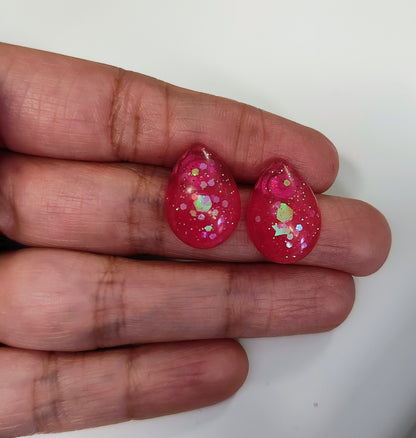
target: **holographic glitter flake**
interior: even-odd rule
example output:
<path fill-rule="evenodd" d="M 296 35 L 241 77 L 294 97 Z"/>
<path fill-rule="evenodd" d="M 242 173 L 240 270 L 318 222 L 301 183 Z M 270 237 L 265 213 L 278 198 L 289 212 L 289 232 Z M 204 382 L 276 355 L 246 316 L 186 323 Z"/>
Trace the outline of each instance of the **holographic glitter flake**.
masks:
<path fill-rule="evenodd" d="M 286 187 L 290 185 L 290 181 L 287 179 L 285 179 L 284 182 L 284 184 Z"/>
<path fill-rule="evenodd" d="M 197 199 L 193 202 L 193 203 L 197 212 L 207 212 L 211 209 L 212 205 L 212 203 L 210 197 L 206 195 L 198 195 Z"/>
<path fill-rule="evenodd" d="M 303 229 L 302 225 L 301 224 L 297 224 L 295 228 L 296 228 L 297 231 L 302 231 Z"/>
<path fill-rule="evenodd" d="M 279 224 L 275 223 L 272 227 L 275 231 L 275 232 L 274 236 L 277 237 L 283 235 L 288 235 L 290 232 L 291 231 L 290 228 L 284 227 L 280 227 Z"/>
<path fill-rule="evenodd" d="M 199 169 L 195 168 L 194 168 L 191 173 L 192 173 L 193 176 L 198 176 L 199 174 Z"/>
<path fill-rule="evenodd" d="M 282 222 L 287 222 L 292 220 L 293 216 L 293 209 L 290 207 L 285 203 L 281 203 L 280 206 L 277 211 L 276 216 L 277 219 Z"/>

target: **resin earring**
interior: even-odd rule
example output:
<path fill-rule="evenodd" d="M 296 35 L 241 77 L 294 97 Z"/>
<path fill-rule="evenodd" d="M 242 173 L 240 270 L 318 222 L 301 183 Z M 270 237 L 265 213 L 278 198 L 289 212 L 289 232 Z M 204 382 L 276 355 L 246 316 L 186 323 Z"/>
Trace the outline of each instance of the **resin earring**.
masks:
<path fill-rule="evenodd" d="M 165 201 L 165 209 L 167 220 L 172 230 L 181 241 L 195 248 L 212 248 L 222 243 L 232 234 L 240 218 L 241 207 L 239 193 L 235 182 L 229 170 L 216 154 L 210 151 L 203 145 L 197 144 L 188 149 L 179 159 L 173 170 L 168 184 Z"/>
<path fill-rule="evenodd" d="M 284 161 L 274 161 L 260 176 L 254 188 L 247 210 L 247 226 L 250 237 L 257 249 L 267 258 L 274 262 L 286 264 L 295 262 L 305 257 L 314 247 L 320 234 L 321 218 L 315 195 L 305 181 Z"/>

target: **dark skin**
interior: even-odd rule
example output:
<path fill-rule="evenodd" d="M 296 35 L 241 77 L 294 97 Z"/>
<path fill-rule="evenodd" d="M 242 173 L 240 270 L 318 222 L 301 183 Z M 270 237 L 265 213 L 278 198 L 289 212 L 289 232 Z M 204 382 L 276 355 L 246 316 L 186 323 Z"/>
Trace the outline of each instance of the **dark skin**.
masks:
<path fill-rule="evenodd" d="M 79 429 L 140 418 L 147 418 L 197 408 L 221 401 L 235 392 L 243 383 L 249 366 L 245 352 L 233 338 L 274 336 L 331 330 L 345 319 L 353 304 L 355 291 L 352 275 L 368 275 L 380 268 L 388 254 L 391 234 L 383 215 L 365 202 L 318 194 L 323 230 L 317 246 L 302 262 L 288 267 L 266 262 L 248 239 L 245 224 L 245 210 L 251 187 L 265 165 L 277 156 L 291 163 L 317 194 L 324 191 L 332 185 L 339 165 L 335 147 L 321 133 L 264 111 L 232 101 L 186 90 L 138 74 L 107 66 L 39 51 L 0 44 L 0 233 L 28 248 L 0 254 L 0 340 L 5 346 L 0 351 L 0 436 L 5 437 Z M 190 248 L 175 238 L 164 218 L 163 200 L 170 169 L 185 150 L 195 142 L 204 143 L 223 157 L 240 185 L 242 217 L 236 231 L 227 242 L 209 251 Z M 196 259 L 203 263 L 182 263 L 162 258 Z M 157 261 L 129 257 L 142 254 L 160 257 Z"/>

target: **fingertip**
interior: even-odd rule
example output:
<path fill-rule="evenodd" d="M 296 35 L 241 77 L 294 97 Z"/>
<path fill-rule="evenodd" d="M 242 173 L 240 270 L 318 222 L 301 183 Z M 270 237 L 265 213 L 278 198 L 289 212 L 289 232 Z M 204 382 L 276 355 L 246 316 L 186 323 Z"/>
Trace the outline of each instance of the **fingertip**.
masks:
<path fill-rule="evenodd" d="M 316 246 L 310 254 L 302 260 L 302 264 L 317 265 L 328 268 L 341 270 L 356 276 L 367 276 L 377 271 L 385 262 L 389 253 L 391 244 L 391 231 L 386 219 L 378 210 L 369 204 L 360 200 L 324 195 L 317 195 L 318 203 L 321 211 L 322 223 L 320 236 Z"/>
<path fill-rule="evenodd" d="M 332 282 L 322 303 L 325 316 L 325 324 L 323 328 L 324 331 L 332 330 L 342 324 L 346 319 L 352 310 L 355 300 L 355 285 L 353 277 L 349 274 L 339 271 L 333 271 L 331 276 L 327 277 Z"/>
<path fill-rule="evenodd" d="M 204 365 L 200 370 L 200 374 L 198 380 L 198 405 L 192 408 L 212 405 L 224 401 L 236 393 L 241 387 L 245 381 L 248 373 L 248 361 L 246 353 L 239 343 L 233 340 L 227 339 L 216 340 L 198 341 L 195 343 L 196 349 L 198 344 L 204 349 L 204 353 L 199 357 L 204 359 Z"/>
<path fill-rule="evenodd" d="M 391 247 L 392 239 L 391 230 L 386 218 L 381 212 L 371 205 L 362 201 L 355 201 L 357 204 L 357 213 L 361 218 L 360 224 L 361 226 L 361 231 L 357 236 L 363 237 L 359 241 L 353 237 L 351 241 L 351 251 L 354 251 L 356 259 L 359 261 L 353 275 L 362 276 L 366 276 L 374 273 L 380 269 L 387 259 Z"/>
<path fill-rule="evenodd" d="M 367 204 L 369 208 L 373 211 L 374 217 L 374 221 L 378 223 L 378 236 L 373 236 L 375 248 L 375 257 L 370 264 L 368 273 L 366 275 L 372 274 L 377 271 L 383 266 L 387 259 L 390 252 L 391 247 L 392 243 L 392 234 L 390 226 L 385 216 L 381 212 L 371 205 Z"/>
<path fill-rule="evenodd" d="M 321 192 L 325 191 L 330 188 L 333 183 L 338 175 L 339 167 L 339 154 L 337 149 L 333 142 L 324 134 L 318 131 L 315 131 L 317 136 L 319 140 L 326 148 L 326 155 L 323 159 L 327 160 L 328 166 L 327 171 L 326 178 L 322 181 Z"/>
<path fill-rule="evenodd" d="M 152 375 L 146 382 L 140 379 L 141 387 L 140 393 L 147 395 L 147 406 L 140 405 L 135 407 L 134 418 L 141 419 L 197 409 L 213 405 L 225 400 L 234 394 L 242 385 L 246 379 L 248 368 L 247 356 L 242 348 L 237 342 L 230 340 L 202 340 L 150 345 L 141 349 L 148 352 L 152 355 L 151 360 L 153 364 L 157 355 L 160 360 L 160 365 L 153 366 Z"/>
<path fill-rule="evenodd" d="M 299 172 L 307 177 L 305 178 L 312 187 L 316 193 L 323 193 L 331 187 L 337 176 L 339 169 L 339 154 L 334 144 L 321 132 L 310 127 L 303 127 L 306 133 L 305 136 L 308 139 L 307 144 L 308 151 L 303 155 L 309 159 L 303 161 L 300 155 Z M 310 168 L 311 163 L 315 163 L 315 169 Z"/>
<path fill-rule="evenodd" d="M 212 341 L 218 344 L 218 357 L 212 357 L 213 368 L 212 369 L 212 375 L 210 375 L 210 381 L 215 383 L 215 385 L 221 392 L 216 395 L 222 397 L 218 400 L 224 400 L 231 396 L 239 390 L 244 383 L 248 375 L 249 365 L 247 354 L 241 345 L 237 341 L 224 339 L 219 341 Z"/>
<path fill-rule="evenodd" d="M 277 156 L 293 165 L 315 192 L 320 193 L 328 189 L 333 183 L 337 175 L 339 166 L 339 159 L 337 150 L 333 143 L 321 132 L 315 129 L 282 117 L 268 113 L 265 119 L 268 122 L 264 124 L 268 129 L 267 142 L 263 156 L 266 160 L 273 159 Z"/>

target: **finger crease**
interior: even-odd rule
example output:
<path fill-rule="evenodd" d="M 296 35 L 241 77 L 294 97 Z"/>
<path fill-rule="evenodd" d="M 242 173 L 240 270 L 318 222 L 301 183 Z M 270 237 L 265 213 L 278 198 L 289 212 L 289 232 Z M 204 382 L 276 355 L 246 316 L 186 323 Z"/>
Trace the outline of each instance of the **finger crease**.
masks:
<path fill-rule="evenodd" d="M 159 251 L 163 251 L 164 243 L 164 223 L 165 221 L 163 195 L 165 191 L 164 182 L 164 178 L 159 178 L 154 169 L 150 167 L 145 167 L 138 171 L 134 171 L 135 177 L 132 186 L 126 220 L 128 229 L 127 236 L 127 246 L 132 253 L 136 251 L 154 253 L 156 247 Z M 152 225 L 151 232 L 144 236 L 144 231 L 149 226 L 141 225 L 150 222 Z"/>
<path fill-rule="evenodd" d="M 141 194 L 143 190 L 144 182 L 144 178 L 142 174 L 134 171 L 134 180 L 132 186 L 131 194 L 128 201 L 127 224 L 128 229 L 127 238 L 127 243 L 128 247 L 133 251 L 137 248 L 138 244 L 137 232 L 141 230 L 140 221 L 140 214 L 137 213 L 141 211 L 141 208 L 137 205 L 142 203 L 142 199 Z"/>
<path fill-rule="evenodd" d="M 259 125 L 260 133 L 259 137 L 262 139 L 258 142 L 259 148 L 261 150 L 255 150 L 258 155 L 258 162 L 260 163 L 264 163 L 265 161 L 265 152 L 266 138 L 266 134 L 265 115 L 263 110 L 257 109 L 259 116 L 260 121 Z"/>
<path fill-rule="evenodd" d="M 35 378 L 33 382 L 32 395 L 32 415 L 35 432 L 45 432 L 56 429 L 60 429 L 65 422 L 64 419 L 65 415 L 63 407 L 63 398 L 58 363 L 58 355 L 52 352 L 47 354 L 44 360 L 41 375 Z"/>
<path fill-rule="evenodd" d="M 169 157 L 169 151 L 171 143 L 171 117 L 170 113 L 171 103 L 171 85 L 167 83 L 164 83 L 164 91 L 165 113 L 165 150 L 163 156 L 164 158 Z M 165 161 L 165 166 L 169 165 Z"/>
<path fill-rule="evenodd" d="M 113 89 L 111 98 L 109 120 L 109 135 L 113 158 L 118 161 L 136 161 L 135 157 L 138 155 L 138 149 L 140 144 L 141 132 L 141 116 L 140 105 L 136 102 L 129 101 L 134 93 L 130 93 L 132 82 L 129 78 L 129 72 L 123 69 L 119 68 L 115 75 Z"/>
<path fill-rule="evenodd" d="M 134 368 L 136 357 L 136 350 L 131 348 L 126 350 L 125 362 L 126 360 L 125 373 L 125 388 L 124 392 L 125 396 L 124 400 L 125 408 L 125 416 L 126 420 L 130 420 L 135 418 L 134 402 L 135 400 L 134 393 L 135 395 L 134 372 Z"/>
<path fill-rule="evenodd" d="M 116 257 L 110 256 L 105 269 L 101 277 L 97 282 L 97 287 L 94 296 L 93 327 L 93 335 L 95 348 L 101 348 L 115 345 L 121 342 L 126 331 L 127 322 L 125 297 L 126 293 L 126 278 L 117 278 L 118 269 Z"/>
<path fill-rule="evenodd" d="M 236 320 L 237 322 L 236 307 L 234 289 L 234 272 L 232 268 L 228 268 L 226 271 L 226 275 L 224 295 L 225 304 L 224 307 L 224 311 L 223 326 L 222 330 L 224 338 L 232 338 L 235 331 Z"/>
<path fill-rule="evenodd" d="M 243 124 L 245 117 L 247 109 L 247 105 L 246 104 L 242 104 L 241 109 L 237 123 L 237 130 L 235 135 L 234 148 L 234 154 L 232 154 L 236 157 L 238 156 L 237 151 L 241 151 L 242 146 L 241 144 L 241 140 Z"/>

